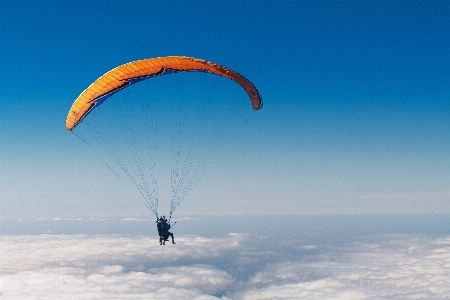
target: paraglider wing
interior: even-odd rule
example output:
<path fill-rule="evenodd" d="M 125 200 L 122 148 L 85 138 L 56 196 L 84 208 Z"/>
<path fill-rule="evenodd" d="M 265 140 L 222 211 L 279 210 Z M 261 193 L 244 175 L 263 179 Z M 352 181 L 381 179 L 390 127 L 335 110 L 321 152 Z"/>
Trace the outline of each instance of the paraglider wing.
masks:
<path fill-rule="evenodd" d="M 66 129 L 71 130 L 93 109 L 115 93 L 124 88 L 135 83 L 152 77 L 179 72 L 206 72 L 222 76 L 233 80 L 242 86 L 247 93 L 251 100 L 253 109 L 258 110 L 262 107 L 262 99 L 256 87 L 248 80 L 238 73 L 221 65 L 204 60 L 195 58 L 179 56 L 168 56 L 135 61 L 120 66 L 108 72 L 99 78 L 86 89 L 80 95 L 73 104 L 68 114 L 66 121 Z"/>

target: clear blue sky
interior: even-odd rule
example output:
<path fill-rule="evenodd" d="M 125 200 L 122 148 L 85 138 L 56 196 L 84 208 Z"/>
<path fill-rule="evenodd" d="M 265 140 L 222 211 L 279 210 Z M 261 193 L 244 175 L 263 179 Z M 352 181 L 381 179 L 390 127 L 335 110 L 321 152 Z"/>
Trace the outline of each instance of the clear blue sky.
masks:
<path fill-rule="evenodd" d="M 96 165 L 86 158 L 85 147 L 64 128 L 67 113 L 76 97 L 93 81 L 107 71 L 121 64 L 138 59 L 170 55 L 192 56 L 220 63 L 245 75 L 260 89 L 265 105 L 230 149 L 216 164 L 179 209 L 180 214 L 206 213 L 253 214 L 284 213 L 425 212 L 450 212 L 450 2 L 446 1 L 41 1 L 3 1 L 0 5 L 0 113 L 1 215 L 57 214 L 148 213 L 142 203 L 100 163 Z"/>

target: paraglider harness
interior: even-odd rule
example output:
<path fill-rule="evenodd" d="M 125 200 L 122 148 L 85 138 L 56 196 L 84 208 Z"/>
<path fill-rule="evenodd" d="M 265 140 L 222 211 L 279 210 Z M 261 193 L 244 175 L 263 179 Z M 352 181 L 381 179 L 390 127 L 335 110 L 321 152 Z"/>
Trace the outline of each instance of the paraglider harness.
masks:
<path fill-rule="evenodd" d="M 175 245 L 173 234 L 168 230 L 172 227 L 170 224 L 170 220 L 168 223 L 167 219 L 163 216 L 161 218 L 157 219 L 157 225 L 158 233 L 160 237 L 160 244 L 165 244 L 165 241 L 168 241 L 170 235 L 172 238 L 172 243 L 174 243 Z M 174 226 L 176 223 L 175 221 Z"/>

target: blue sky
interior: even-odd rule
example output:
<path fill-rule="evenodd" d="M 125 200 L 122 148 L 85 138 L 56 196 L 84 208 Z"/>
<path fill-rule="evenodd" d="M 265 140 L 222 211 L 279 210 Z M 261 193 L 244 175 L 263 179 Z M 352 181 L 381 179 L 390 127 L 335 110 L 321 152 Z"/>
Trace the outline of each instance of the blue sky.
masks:
<path fill-rule="evenodd" d="M 0 127 L 1 199 L 2 215 L 45 214 L 81 214 L 148 213 L 126 183 L 120 182 L 102 165 L 88 160 L 85 147 L 64 128 L 68 110 L 75 99 L 91 82 L 110 69 L 132 60 L 169 55 L 182 55 L 202 58 L 228 66 L 250 79 L 259 88 L 265 104 L 211 170 L 179 209 L 180 214 L 220 214 L 423 212 L 450 212 L 450 84 L 450 4 L 446 1 L 415 1 L 401 2 L 379 1 L 164 1 L 159 2 L 141 1 L 0 1 Z"/>

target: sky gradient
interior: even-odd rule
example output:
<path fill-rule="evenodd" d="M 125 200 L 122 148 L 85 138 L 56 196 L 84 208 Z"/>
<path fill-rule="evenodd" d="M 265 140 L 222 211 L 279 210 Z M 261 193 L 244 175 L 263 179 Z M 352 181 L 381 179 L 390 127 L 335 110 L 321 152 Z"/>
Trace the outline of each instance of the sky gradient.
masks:
<path fill-rule="evenodd" d="M 65 129 L 65 119 L 74 100 L 92 82 L 110 69 L 133 60 L 170 55 L 181 55 L 202 58 L 230 67 L 251 80 L 258 87 L 265 105 L 250 121 L 178 210 L 179 214 L 225 214 L 450 212 L 450 7 L 449 1 L 234 1 L 212 2 L 208 1 L 160 2 L 138 1 L 0 1 L 0 196 L 2 216 L 44 214 L 149 214 L 129 183 L 118 180 L 101 162 L 91 159 L 80 141 Z"/>

